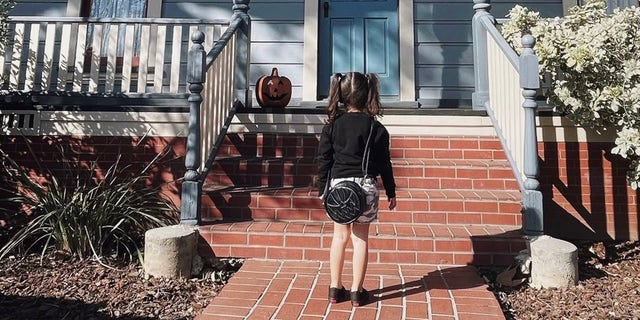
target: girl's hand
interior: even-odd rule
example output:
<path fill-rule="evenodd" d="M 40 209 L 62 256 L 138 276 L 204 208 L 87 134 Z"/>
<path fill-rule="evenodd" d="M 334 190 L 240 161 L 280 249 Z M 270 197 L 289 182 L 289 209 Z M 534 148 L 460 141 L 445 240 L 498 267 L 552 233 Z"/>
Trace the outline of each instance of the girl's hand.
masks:
<path fill-rule="evenodd" d="M 395 208 L 397 204 L 396 198 L 394 197 L 395 198 L 390 198 L 388 199 L 389 203 L 389 210 L 391 210 L 395 209 Z"/>

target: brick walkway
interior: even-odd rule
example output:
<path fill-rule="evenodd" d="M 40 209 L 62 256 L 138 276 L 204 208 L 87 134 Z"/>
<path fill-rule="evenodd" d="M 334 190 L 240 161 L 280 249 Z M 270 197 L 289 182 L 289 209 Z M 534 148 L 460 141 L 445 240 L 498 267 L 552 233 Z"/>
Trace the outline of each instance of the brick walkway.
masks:
<path fill-rule="evenodd" d="M 473 266 L 446 266 L 403 264 L 370 264 L 364 286 L 375 296 L 374 300 L 365 306 L 353 309 L 349 301 L 333 305 L 327 302 L 327 286 L 329 282 L 329 262 L 259 260 L 248 259 L 244 264 L 240 271 L 236 273 L 220 293 L 195 320 L 254 319 L 338 319 L 366 320 L 377 319 L 391 320 L 396 319 L 467 320 L 481 320 L 505 319 L 498 303 Z M 345 287 L 350 285 L 350 264 L 345 266 Z"/>

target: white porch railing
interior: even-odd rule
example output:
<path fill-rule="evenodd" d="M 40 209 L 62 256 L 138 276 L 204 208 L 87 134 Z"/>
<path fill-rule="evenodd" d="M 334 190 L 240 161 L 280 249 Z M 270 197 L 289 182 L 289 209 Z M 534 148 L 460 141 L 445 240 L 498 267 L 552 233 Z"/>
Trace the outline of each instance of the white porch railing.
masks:
<path fill-rule="evenodd" d="M 250 0 L 233 0 L 233 13 L 229 27 L 209 51 L 203 45 L 207 35 L 201 32 L 195 32 L 192 36 L 192 44 L 189 52 L 187 80 L 189 84 L 189 129 L 187 140 L 185 162 L 186 170 L 182 186 L 181 224 L 200 224 L 202 186 L 205 178 L 215 159 L 233 117 L 237 109 L 248 106 L 250 92 L 248 79 L 249 71 L 251 19 L 248 14 Z"/>
<path fill-rule="evenodd" d="M 542 194 L 539 189 L 540 184 L 538 180 L 539 171 L 536 129 L 536 119 L 537 103 L 535 99 L 537 91 L 540 87 L 538 71 L 538 59 L 533 50 L 535 39 L 528 34 L 522 37 L 523 52 L 520 56 L 511 48 L 496 27 L 497 22 L 489 12 L 491 6 L 488 0 L 474 0 L 473 34 L 474 46 L 474 72 L 475 88 L 473 105 L 475 109 L 485 109 L 489 115 L 520 187 L 522 194 L 523 232 L 529 235 L 544 234 Z"/>
<path fill-rule="evenodd" d="M 111 95 L 121 93 L 186 93 L 186 70 L 189 35 L 198 29 L 208 35 L 203 46 L 209 51 L 230 22 L 226 20 L 168 19 L 138 18 L 110 19 L 106 18 L 94 19 L 88 18 L 11 16 L 9 20 L 9 43 L 0 50 L 5 55 L 0 55 L 0 89 L 10 92 L 75 92 Z"/>

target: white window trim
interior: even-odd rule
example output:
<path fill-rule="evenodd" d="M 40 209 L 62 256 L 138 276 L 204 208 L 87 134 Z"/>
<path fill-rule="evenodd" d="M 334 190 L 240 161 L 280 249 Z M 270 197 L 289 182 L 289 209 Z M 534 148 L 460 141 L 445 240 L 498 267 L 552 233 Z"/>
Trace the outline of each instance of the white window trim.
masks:
<path fill-rule="evenodd" d="M 161 17 L 162 0 L 147 0 L 147 8 L 146 17 L 153 18 L 157 18 Z M 76 17 L 80 16 L 80 11 L 82 0 L 69 0 L 67 5 L 66 16 L 69 17 Z"/>

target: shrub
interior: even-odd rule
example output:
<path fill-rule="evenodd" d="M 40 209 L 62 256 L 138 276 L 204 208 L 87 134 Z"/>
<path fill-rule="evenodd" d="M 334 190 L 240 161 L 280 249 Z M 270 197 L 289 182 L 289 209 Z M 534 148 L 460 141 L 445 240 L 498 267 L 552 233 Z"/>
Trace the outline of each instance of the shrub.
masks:
<path fill-rule="evenodd" d="M 640 181 L 640 8 L 634 7 L 614 10 L 613 14 L 607 14 L 605 1 L 588 1 L 584 6 L 577 6 L 570 9 L 570 14 L 562 18 L 540 18 L 538 13 L 517 5 L 508 14 L 510 21 L 503 26 L 502 32 L 509 43 L 519 52 L 521 33 L 531 33 L 537 40 L 534 48 L 540 60 L 540 75 L 549 75 L 550 80 L 547 98 L 556 110 L 566 115 L 577 124 L 600 131 L 615 129 L 617 133 L 615 145 L 611 152 L 631 160 L 628 181 L 633 189 L 637 189 Z"/>
<path fill-rule="evenodd" d="M 15 0 L 0 0 L 0 45 L 5 44 L 8 36 L 8 19 L 9 11 L 13 8 L 15 4 Z"/>
<path fill-rule="evenodd" d="M 131 260 L 140 256 L 144 233 L 148 229 L 163 226 L 173 222 L 177 211 L 173 204 L 161 196 L 159 189 L 147 186 L 147 174 L 161 155 L 157 156 L 142 170 L 133 174 L 131 165 L 123 165 L 120 155 L 102 177 L 96 161 L 85 164 L 65 158 L 62 149 L 62 170 L 53 171 L 49 168 L 40 168 L 45 173 L 42 177 L 21 166 L 0 149 L 0 155 L 5 175 L 9 181 L 4 190 L 12 193 L 12 197 L 6 200 L 19 204 L 24 212 L 32 217 L 0 250 L 0 259 L 15 251 L 26 252 L 36 249 L 41 250 L 41 254 L 52 248 L 63 251 L 80 258 L 94 257 L 98 258 L 112 254 Z M 6 188 L 11 184 L 16 188 Z"/>

